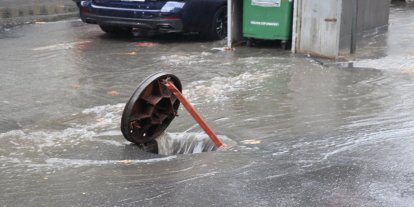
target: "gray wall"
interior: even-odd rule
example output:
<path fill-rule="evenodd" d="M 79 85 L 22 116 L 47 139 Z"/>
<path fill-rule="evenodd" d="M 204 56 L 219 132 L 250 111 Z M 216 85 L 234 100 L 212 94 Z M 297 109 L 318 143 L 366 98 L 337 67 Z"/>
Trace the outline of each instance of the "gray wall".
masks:
<path fill-rule="evenodd" d="M 299 53 L 312 54 L 310 55 L 329 58 L 337 58 L 339 51 L 339 42 L 340 20 L 338 17 L 341 13 L 341 0 L 296 0 L 297 17 L 293 17 L 296 22 L 296 34 L 295 47 L 295 51 Z"/>
<path fill-rule="evenodd" d="M 341 26 L 340 31 L 340 45 L 341 53 L 349 53 L 351 43 L 352 27 L 352 18 L 355 7 L 354 3 L 358 1 L 358 12 L 356 17 L 357 19 L 357 32 L 356 30 L 357 37 L 355 38 L 359 39 L 363 33 L 367 32 L 371 32 L 377 28 L 382 27 L 388 25 L 389 20 L 390 4 L 391 0 L 343 0 L 342 3 Z"/>

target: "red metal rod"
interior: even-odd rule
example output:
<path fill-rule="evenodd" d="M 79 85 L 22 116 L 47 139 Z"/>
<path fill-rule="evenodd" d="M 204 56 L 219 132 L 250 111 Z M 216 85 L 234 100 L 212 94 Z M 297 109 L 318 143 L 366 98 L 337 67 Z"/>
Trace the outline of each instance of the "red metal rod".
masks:
<path fill-rule="evenodd" d="M 226 146 L 217 136 L 197 112 L 196 110 L 182 94 L 175 86 L 172 82 L 168 80 L 164 82 L 164 84 L 178 99 L 192 116 L 195 120 L 200 126 L 207 134 L 214 143 L 218 149 L 222 148 Z"/>

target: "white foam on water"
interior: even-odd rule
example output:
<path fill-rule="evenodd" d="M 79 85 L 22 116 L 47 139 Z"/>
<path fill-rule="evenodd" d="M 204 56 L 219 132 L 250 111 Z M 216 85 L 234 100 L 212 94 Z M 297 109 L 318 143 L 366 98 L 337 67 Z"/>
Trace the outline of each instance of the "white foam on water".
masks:
<path fill-rule="evenodd" d="M 96 160 L 72 159 L 52 158 L 46 159 L 44 164 L 39 164 L 35 166 L 41 166 L 55 168 L 62 168 L 71 167 L 75 168 L 89 166 L 93 166 L 114 165 L 133 165 L 145 163 L 152 163 L 165 161 L 169 161 L 176 158 L 176 156 L 170 156 L 166 157 L 160 158 L 155 158 L 143 160 Z"/>
<path fill-rule="evenodd" d="M 121 111 L 124 109 L 125 105 L 124 103 L 118 103 L 120 104 L 110 105 L 105 105 L 93 107 L 94 108 L 85 109 L 81 112 L 84 114 L 94 114 L 102 116 L 108 116 L 108 111 L 111 112 Z M 110 113 L 109 115 L 111 115 Z"/>
<path fill-rule="evenodd" d="M 230 118 L 228 117 L 223 117 L 225 118 L 220 118 L 216 120 L 213 121 L 218 122 L 230 120 Z"/>
<path fill-rule="evenodd" d="M 95 118 L 96 119 L 86 125 L 76 126 L 79 127 L 89 129 L 100 129 L 106 131 L 104 132 L 112 131 L 114 131 L 110 129 L 114 129 L 118 130 L 119 129 L 119 125 L 121 121 L 122 113 L 125 106 L 125 104 L 122 103 L 114 105 L 109 105 L 97 106 L 92 108 L 86 109 L 81 112 L 85 115 L 89 115 Z"/>
<path fill-rule="evenodd" d="M 240 58 L 236 61 L 239 62 L 240 62 L 246 65 L 264 66 L 271 67 L 278 66 L 276 67 L 281 67 L 282 65 L 276 63 L 271 65 L 268 65 L 268 62 L 265 61 L 273 61 L 278 60 L 278 61 L 287 59 L 283 57 L 278 57 L 274 56 L 272 57 L 250 57 Z"/>
<path fill-rule="evenodd" d="M 2 164 L 3 167 L 7 165 L 5 164 L 8 163 L 19 164 L 23 162 L 23 160 L 17 158 L 11 157 L 0 156 L 0 160 Z"/>
<path fill-rule="evenodd" d="M 99 136 L 97 137 L 102 136 L 122 136 L 122 132 L 119 130 L 108 130 L 110 131 L 105 131 L 97 134 L 96 136 Z"/>
<path fill-rule="evenodd" d="M 0 139 L 3 139 L 11 137 L 12 138 L 17 137 L 21 137 L 25 135 L 26 134 L 22 131 L 24 130 L 13 130 L 8 132 L 2 133 L 0 133 Z"/>
<path fill-rule="evenodd" d="M 18 164 L 25 160 L 29 160 L 34 163 L 41 162 L 44 158 L 59 152 L 65 152 L 74 148 L 86 147 L 91 146 L 97 147 L 105 145 L 120 147 L 125 146 L 125 142 L 120 131 L 120 121 L 123 109 L 126 104 L 117 104 L 115 105 L 109 105 L 99 106 L 83 110 L 79 117 L 77 114 L 68 124 L 70 127 L 61 130 L 43 129 L 38 130 L 34 129 L 14 130 L 0 134 L 0 139 L 3 147 L 0 148 L 0 156 L 4 159 L 8 159 L 11 163 Z"/>
<path fill-rule="evenodd" d="M 166 63 L 168 63 L 167 64 L 176 66 L 181 65 L 195 65 L 203 63 L 213 62 L 214 61 L 209 58 L 205 58 L 212 55 L 212 53 L 204 52 L 200 53 L 202 54 L 192 55 L 178 55 L 162 56 L 158 59 L 156 61 L 162 60 L 161 61 Z"/>
<path fill-rule="evenodd" d="M 376 59 L 370 59 L 355 61 L 354 64 L 355 67 L 372 68 L 378 69 L 381 70 L 392 70 L 397 72 L 401 71 L 414 69 L 414 56 L 387 56 L 387 57 Z"/>
<path fill-rule="evenodd" d="M 235 68 L 239 64 L 248 70 L 237 75 L 228 77 L 224 76 L 219 76 L 206 80 L 196 81 L 192 82 L 185 86 L 183 93 L 193 104 L 197 105 L 197 102 L 218 102 L 228 100 L 232 93 L 238 92 L 238 93 L 250 90 L 256 90 L 262 87 L 264 81 L 273 75 L 275 72 L 292 67 L 292 65 L 288 63 L 280 63 L 287 59 L 284 57 L 245 57 L 247 58 L 227 59 L 223 59 L 221 66 L 231 66 L 236 65 Z M 214 53 L 204 52 L 194 55 L 179 55 L 163 56 L 156 61 L 162 61 L 176 66 L 179 65 L 196 65 L 213 61 L 211 56 L 216 55 Z"/>
<path fill-rule="evenodd" d="M 27 152 L 47 152 L 47 148 L 66 147 L 74 146 L 82 144 L 86 144 L 86 142 L 92 142 L 110 145 L 123 146 L 123 142 L 98 138 L 103 136 L 95 131 L 91 130 L 91 126 L 85 126 L 85 128 L 69 128 L 59 131 L 47 131 L 49 130 L 42 131 L 16 130 L 1 134 L 0 133 L 0 137 L 5 145 L 10 146 L 16 150 L 24 150 Z M 111 134 L 106 136 L 112 136 Z"/>
<path fill-rule="evenodd" d="M 272 75 L 270 72 L 261 71 L 261 72 L 255 71 L 257 72 L 245 72 L 237 76 L 233 77 L 216 77 L 211 79 L 207 81 L 196 81 L 191 83 L 186 86 L 187 89 L 183 90 L 183 94 L 191 101 L 196 102 L 218 102 L 223 101 L 229 99 L 232 93 L 254 89 L 258 87 L 268 78 Z"/>
<path fill-rule="evenodd" d="M 229 48 L 225 47 L 218 47 L 214 48 L 211 48 L 212 51 L 225 51 Z"/>
<path fill-rule="evenodd" d="M 407 126 L 404 130 L 400 129 L 395 129 L 365 133 L 361 132 L 360 136 L 354 137 L 345 137 L 341 140 L 336 140 L 332 142 L 328 143 L 324 146 L 328 150 L 320 155 L 322 155 L 322 160 L 325 160 L 332 156 L 334 156 L 344 152 L 348 152 L 356 148 L 369 145 L 373 145 L 385 142 L 388 142 L 392 140 L 399 140 L 407 139 L 411 138 L 414 133 L 414 128 L 411 126 Z"/>
<path fill-rule="evenodd" d="M 272 152 L 272 156 L 277 156 L 288 153 L 290 151 L 286 149 L 285 150 L 273 153 Z"/>
<path fill-rule="evenodd" d="M 54 50 L 62 50 L 71 49 L 77 46 L 85 44 L 92 42 L 91 40 L 83 40 L 85 41 L 80 41 L 67 43 L 63 43 L 46 46 L 34 48 L 31 50 L 35 51 Z"/>
<path fill-rule="evenodd" d="M 186 179 L 175 182 L 177 184 L 188 182 L 194 181 L 194 180 L 210 176 L 213 176 L 217 174 L 219 172 L 214 171 L 214 172 L 205 173 L 201 174 L 198 174 L 193 177 Z"/>
<path fill-rule="evenodd" d="M 38 171 L 42 169 L 51 170 L 61 170 L 67 168 L 75 168 L 95 166 L 120 165 L 134 165 L 154 163 L 159 162 L 170 161 L 176 158 L 176 156 L 172 156 L 140 160 L 139 159 L 129 160 L 99 160 L 77 159 L 53 158 L 49 158 L 41 162 L 34 162 L 30 160 L 25 160 L 14 158 L 0 156 L 0 161 L 5 164 L 1 165 L 4 167 L 8 164 L 14 164 L 15 166 L 26 167 L 28 168 L 27 171 Z"/>

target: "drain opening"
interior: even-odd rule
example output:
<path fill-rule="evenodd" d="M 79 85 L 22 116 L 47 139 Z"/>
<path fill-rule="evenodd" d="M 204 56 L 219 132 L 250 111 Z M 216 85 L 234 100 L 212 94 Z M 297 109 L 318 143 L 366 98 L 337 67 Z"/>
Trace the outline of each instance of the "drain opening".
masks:
<path fill-rule="evenodd" d="M 215 151 L 218 149 L 215 145 L 207 135 L 200 133 L 166 133 L 156 139 L 158 150 L 158 154 L 164 155 L 187 154 L 191 154 L 205 152 Z"/>
<path fill-rule="evenodd" d="M 141 150 L 152 153 L 163 155 L 192 154 L 196 154 L 199 153 L 216 151 L 217 148 L 213 141 L 204 133 L 164 133 L 152 141 L 147 143 L 138 145 Z M 228 147 L 233 147 L 236 143 L 230 139 L 222 135 L 221 139 L 225 142 Z"/>

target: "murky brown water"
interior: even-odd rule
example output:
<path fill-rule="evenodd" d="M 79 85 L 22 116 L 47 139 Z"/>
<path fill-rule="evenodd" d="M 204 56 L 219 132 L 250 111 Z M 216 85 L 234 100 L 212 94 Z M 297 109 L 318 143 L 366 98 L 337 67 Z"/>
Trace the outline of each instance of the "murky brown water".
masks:
<path fill-rule="evenodd" d="M 98 28 L 75 21 L 69 21 L 15 28 L 0 34 L 0 52 L 1 62 L 0 115 L 0 203 L 6 206 L 48 205 L 153 206 L 336 206 L 410 206 L 414 201 L 414 166 L 411 161 L 414 154 L 414 76 L 409 67 L 402 69 L 372 67 L 374 62 L 355 68 L 322 67 L 312 60 L 273 48 L 239 48 L 234 52 L 223 52 L 212 48 L 222 47 L 226 42 L 199 42 L 190 37 L 147 39 L 113 39 L 103 34 Z M 119 126 L 123 107 L 139 82 L 152 73 L 160 71 L 170 72 L 180 77 L 186 95 L 219 136 L 232 139 L 236 143 L 230 150 L 187 155 L 162 156 L 144 153 L 123 139 Z M 204 144 L 205 135 L 188 114 L 183 109 L 167 130 L 169 139 L 193 139 Z M 400 30 L 405 22 L 393 20 L 386 44 L 392 48 L 402 40 L 393 28 Z M 393 8 L 393 18 L 413 17 L 413 9 Z M 409 53 L 397 54 L 390 50 L 387 56 L 371 59 L 377 61 L 392 55 L 409 58 Z M 405 42 L 407 48 L 414 48 L 413 44 Z M 139 44 L 148 41 L 155 44 Z"/>

